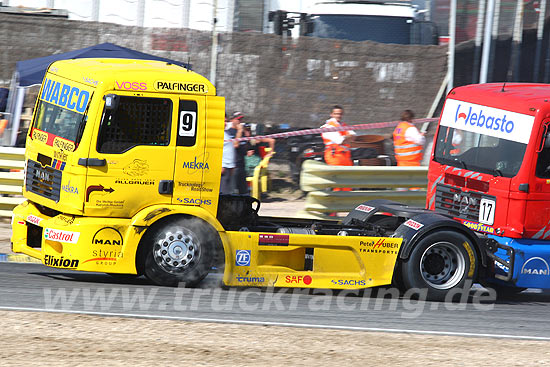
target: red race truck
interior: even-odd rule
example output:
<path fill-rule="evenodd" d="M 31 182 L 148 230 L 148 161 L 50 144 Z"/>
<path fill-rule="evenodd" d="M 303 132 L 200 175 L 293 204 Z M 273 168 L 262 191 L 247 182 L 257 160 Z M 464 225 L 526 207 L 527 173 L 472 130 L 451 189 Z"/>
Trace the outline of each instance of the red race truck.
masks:
<path fill-rule="evenodd" d="M 440 121 L 430 164 L 427 203 L 429 209 L 449 215 L 474 231 L 483 242 L 488 260 L 486 272 L 481 280 L 511 291 L 520 291 L 527 287 L 550 288 L 550 241 L 550 141 L 548 137 L 550 120 L 549 86 L 537 84 L 484 84 L 456 88 L 448 95 Z"/>
<path fill-rule="evenodd" d="M 447 97 L 440 119 L 429 167 L 427 203 L 425 211 L 384 200 L 373 200 L 362 205 L 370 208 L 367 216 L 356 209 L 344 220 L 345 224 L 361 222 L 381 225 L 394 232 L 393 236 L 405 238 L 400 252 L 396 275 L 402 279 L 407 287 L 425 284 L 431 289 L 447 289 L 457 274 L 467 273 L 474 280 L 495 288 L 501 293 L 516 293 L 528 288 L 550 288 L 550 97 L 550 86 L 539 84 L 493 84 L 465 86 L 453 89 Z M 439 214 L 463 224 L 459 227 L 450 226 L 435 215 Z M 411 263 L 420 266 L 420 278 L 416 279 Z M 415 227 L 401 225 L 412 221 L 417 223 Z M 402 230 L 417 231 L 417 234 L 404 234 Z"/>

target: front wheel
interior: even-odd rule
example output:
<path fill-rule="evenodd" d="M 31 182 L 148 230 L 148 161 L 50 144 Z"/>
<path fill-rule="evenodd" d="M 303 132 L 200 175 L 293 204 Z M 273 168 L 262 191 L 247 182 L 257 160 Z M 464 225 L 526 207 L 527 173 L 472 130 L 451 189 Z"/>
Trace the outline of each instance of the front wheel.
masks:
<path fill-rule="evenodd" d="M 194 286 L 204 279 L 213 265 L 215 234 L 207 224 L 198 219 L 184 218 L 173 218 L 161 223 L 155 227 L 144 238 L 142 257 L 142 262 L 145 274 L 153 283 L 163 286 L 176 286 L 180 283 L 185 283 L 185 286 Z"/>
<path fill-rule="evenodd" d="M 403 283 L 406 289 L 416 288 L 421 291 L 427 289 L 427 300 L 444 301 L 451 290 L 458 290 L 469 291 L 463 289 L 468 280 L 473 281 L 477 273 L 478 260 L 475 250 L 470 240 L 460 233 L 451 231 L 439 231 L 428 235 L 419 241 L 413 249 L 408 259 L 401 264 L 401 274 Z"/>

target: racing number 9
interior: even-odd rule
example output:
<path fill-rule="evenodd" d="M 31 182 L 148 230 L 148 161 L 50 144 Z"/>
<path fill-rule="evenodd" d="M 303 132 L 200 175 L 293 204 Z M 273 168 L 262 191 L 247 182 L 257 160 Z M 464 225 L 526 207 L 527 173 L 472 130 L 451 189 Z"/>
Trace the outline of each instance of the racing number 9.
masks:
<path fill-rule="evenodd" d="M 194 146 L 196 142 L 197 131 L 200 129 L 199 124 L 199 120 L 200 116 L 198 112 L 198 105 L 196 101 L 192 100 L 180 100 L 179 107 L 177 142 L 177 146 Z"/>
<path fill-rule="evenodd" d="M 196 124 L 196 111 L 180 111 L 179 128 L 179 136 L 186 137 L 191 137 L 195 136 Z"/>

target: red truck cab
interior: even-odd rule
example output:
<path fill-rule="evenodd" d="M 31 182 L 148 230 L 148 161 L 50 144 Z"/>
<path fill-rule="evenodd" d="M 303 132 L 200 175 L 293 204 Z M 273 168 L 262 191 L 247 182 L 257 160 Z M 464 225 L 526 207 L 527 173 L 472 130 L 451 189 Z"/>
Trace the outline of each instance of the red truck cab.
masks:
<path fill-rule="evenodd" d="M 550 141 L 547 137 L 550 120 L 550 85 L 492 83 L 454 88 L 447 97 L 435 138 L 428 176 L 427 208 L 450 216 L 482 235 L 494 238 L 501 249 L 495 253 L 497 259 L 495 268 L 505 276 L 498 277 L 517 284 L 523 274 L 529 276 L 539 272 L 548 273 L 544 278 L 538 277 L 534 278 L 537 288 L 546 283 L 545 288 L 550 287 L 548 264 L 550 260 L 546 241 L 550 236 Z M 522 285 L 532 286 L 531 280 Z"/>

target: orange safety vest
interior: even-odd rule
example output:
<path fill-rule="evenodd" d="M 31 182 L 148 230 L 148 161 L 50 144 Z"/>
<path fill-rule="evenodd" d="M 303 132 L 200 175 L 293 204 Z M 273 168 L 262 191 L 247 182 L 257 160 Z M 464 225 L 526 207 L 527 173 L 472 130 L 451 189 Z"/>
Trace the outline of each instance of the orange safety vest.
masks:
<path fill-rule="evenodd" d="M 325 162 L 330 165 L 340 165 L 349 166 L 354 165 L 351 156 L 350 145 L 346 144 L 336 144 L 332 142 L 332 140 L 325 138 L 322 134 L 323 141 L 325 145 L 325 152 L 324 154 Z M 348 126 L 344 123 L 339 123 L 335 121 L 329 121 L 320 128 Z M 351 134 L 349 131 L 338 131 L 337 133 L 344 137 Z"/>
<path fill-rule="evenodd" d="M 403 121 L 396 128 L 393 133 L 395 156 L 398 166 L 419 166 L 422 158 L 422 152 L 423 146 L 407 140 L 405 138 L 405 133 L 408 128 L 415 126 L 410 123 Z"/>

